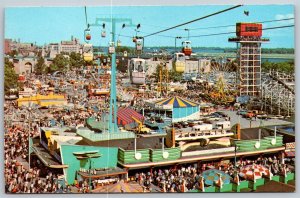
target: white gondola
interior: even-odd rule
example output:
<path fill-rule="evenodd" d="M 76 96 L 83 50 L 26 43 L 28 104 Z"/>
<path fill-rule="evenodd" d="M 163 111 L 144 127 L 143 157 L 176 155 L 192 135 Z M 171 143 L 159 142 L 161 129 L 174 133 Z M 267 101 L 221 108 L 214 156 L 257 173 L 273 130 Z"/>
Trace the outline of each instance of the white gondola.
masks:
<path fill-rule="evenodd" d="M 146 63 L 144 59 L 136 58 L 134 58 L 130 60 L 129 68 L 129 72 L 130 80 L 132 84 L 140 85 L 145 84 L 146 72 L 145 73 L 146 67 Z"/>
<path fill-rule="evenodd" d="M 141 39 L 137 39 L 136 42 L 136 50 L 138 51 L 142 51 L 143 49 L 143 40 Z"/>
<path fill-rule="evenodd" d="M 102 38 L 105 38 L 106 36 L 106 31 L 104 30 L 102 30 L 101 35 Z"/>
<path fill-rule="evenodd" d="M 110 42 L 108 52 L 109 50 L 109 54 L 111 54 L 115 53 L 115 47 L 114 42 Z"/>
<path fill-rule="evenodd" d="M 177 72 L 182 73 L 185 71 L 185 63 L 186 59 L 185 58 L 185 54 L 183 53 L 175 53 L 173 56 L 172 62 L 173 70 Z"/>
<path fill-rule="evenodd" d="M 84 44 L 83 47 L 83 57 L 84 61 L 88 62 L 93 61 L 93 48 L 92 44 Z"/>

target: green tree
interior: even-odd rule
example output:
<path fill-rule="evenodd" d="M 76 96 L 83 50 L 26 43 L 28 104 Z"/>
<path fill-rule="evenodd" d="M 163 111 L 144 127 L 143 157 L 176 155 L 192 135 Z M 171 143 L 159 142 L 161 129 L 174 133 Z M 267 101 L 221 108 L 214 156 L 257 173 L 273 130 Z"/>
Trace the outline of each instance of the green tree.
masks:
<path fill-rule="evenodd" d="M 79 53 L 71 52 L 69 60 L 70 68 L 71 69 L 77 69 L 84 65 L 84 61 L 81 54 Z"/>
<path fill-rule="evenodd" d="M 18 86 L 18 76 L 15 71 L 14 68 L 13 64 L 7 59 L 9 58 L 5 58 L 4 76 L 4 90 L 6 94 L 10 91 L 8 90 L 12 88 L 17 88 Z"/>
<path fill-rule="evenodd" d="M 69 64 L 69 59 L 64 56 L 65 55 L 59 54 L 53 59 L 53 61 L 50 65 L 48 69 L 48 72 L 51 73 L 56 72 L 54 71 L 59 71 L 64 72 L 68 70 Z"/>
<path fill-rule="evenodd" d="M 169 73 L 169 81 L 177 82 L 181 81 L 182 77 L 182 74 L 173 70 L 170 70 Z"/>
<path fill-rule="evenodd" d="M 120 47 L 116 47 L 116 51 L 117 53 L 121 52 L 124 53 L 124 51 L 127 51 L 127 53 L 132 53 L 134 50 L 132 48 L 124 46 L 118 46 Z"/>
<path fill-rule="evenodd" d="M 45 61 L 43 57 L 39 56 L 36 64 L 34 70 L 35 68 L 35 73 L 39 75 L 41 75 L 45 73 L 46 73 L 46 66 Z"/>
<path fill-rule="evenodd" d="M 280 62 L 276 63 L 272 62 L 265 61 L 267 62 L 262 63 L 262 70 L 266 72 L 269 72 L 271 70 L 275 70 L 280 72 L 289 73 L 294 73 L 294 68 L 295 66 L 294 61 Z"/>

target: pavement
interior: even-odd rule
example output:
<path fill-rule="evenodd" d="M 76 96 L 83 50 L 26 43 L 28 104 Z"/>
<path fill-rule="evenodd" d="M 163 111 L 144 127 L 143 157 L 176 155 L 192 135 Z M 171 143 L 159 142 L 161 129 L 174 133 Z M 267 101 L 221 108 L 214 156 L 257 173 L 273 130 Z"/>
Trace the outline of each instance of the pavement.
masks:
<path fill-rule="evenodd" d="M 295 192 L 295 186 L 289 184 L 285 184 L 281 182 L 272 181 L 268 181 L 265 185 L 257 187 L 257 190 L 254 192 Z"/>
<path fill-rule="evenodd" d="M 225 110 L 218 110 L 227 114 L 230 118 L 231 123 L 231 127 L 237 123 L 240 123 L 241 125 L 241 129 L 248 128 L 255 128 L 261 126 L 266 126 L 283 125 L 294 124 L 294 123 L 279 119 L 272 119 L 264 120 L 258 119 L 250 121 L 250 119 L 243 118 L 241 115 L 236 115 L 237 111 Z"/>
<path fill-rule="evenodd" d="M 111 184 L 99 187 L 92 191 L 94 193 L 122 193 L 122 191 L 125 193 L 139 193 L 143 192 L 143 187 L 137 183 L 133 181 L 126 183 L 122 180 L 120 182 L 113 184 Z"/>

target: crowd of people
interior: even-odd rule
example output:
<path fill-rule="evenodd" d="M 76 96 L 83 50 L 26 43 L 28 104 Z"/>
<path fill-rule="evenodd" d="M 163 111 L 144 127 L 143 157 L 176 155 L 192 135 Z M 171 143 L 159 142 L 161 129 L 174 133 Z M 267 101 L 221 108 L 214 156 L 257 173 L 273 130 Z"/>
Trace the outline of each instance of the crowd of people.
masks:
<path fill-rule="evenodd" d="M 5 159 L 4 163 L 5 185 L 5 191 L 9 193 L 41 193 L 64 192 L 69 192 L 70 190 L 68 186 L 67 187 L 62 185 L 58 182 L 58 175 L 53 173 L 41 164 L 42 162 L 38 160 L 32 160 L 30 164 L 30 169 L 28 166 L 29 149 L 28 136 L 33 137 L 38 135 L 37 127 L 27 128 L 23 127 L 19 125 L 14 125 L 10 127 L 5 126 L 7 130 L 6 129 L 4 140 L 4 151 Z"/>
<path fill-rule="evenodd" d="M 93 116 L 97 121 L 101 121 L 104 112 L 108 111 L 109 103 L 99 103 L 95 105 L 90 105 L 90 99 L 87 98 L 82 101 L 84 107 L 82 110 L 73 108 L 56 110 L 52 109 L 38 110 L 39 123 L 34 122 L 29 124 L 28 121 L 22 122 L 11 122 L 9 115 L 16 113 L 18 108 L 15 102 L 5 102 L 5 113 L 8 119 L 5 123 L 4 151 L 5 159 L 5 166 L 4 170 L 5 176 L 5 190 L 9 193 L 51 193 L 56 192 L 67 193 L 72 191 L 70 186 L 61 184 L 58 180 L 59 175 L 48 169 L 37 159 L 31 161 L 30 166 L 28 166 L 29 152 L 29 137 L 34 137 L 39 135 L 38 126 L 42 127 L 59 126 L 69 126 L 73 127 L 80 126 L 86 126 L 86 119 Z M 241 171 L 246 165 L 255 164 L 260 164 L 270 169 L 274 175 L 281 174 L 284 168 L 287 171 L 293 171 L 294 167 L 292 164 L 284 165 L 274 156 L 272 157 L 261 157 L 254 160 L 242 160 L 237 162 L 237 168 L 232 161 L 225 165 L 227 166 L 216 163 L 203 163 L 200 167 L 198 164 L 167 168 L 158 168 L 145 173 L 141 172 L 135 174 L 135 180 L 148 191 L 152 190 L 156 187 L 162 192 L 186 192 L 190 190 L 199 188 L 199 178 L 202 172 L 212 166 L 216 169 L 221 170 L 228 174 L 233 178 L 235 171 Z M 203 99 L 195 92 L 197 84 L 188 84 L 188 89 L 181 92 L 181 95 L 190 100 L 200 103 Z M 136 110 L 141 110 L 145 105 L 144 100 L 149 99 L 154 97 L 154 93 L 147 93 L 134 98 L 134 106 Z M 82 181 L 77 187 L 79 193 L 86 193 L 90 191 L 87 181 Z M 173 92 L 168 94 L 168 98 L 179 94 Z M 92 184 L 92 189 L 96 189 L 96 184 L 94 180 Z M 67 96 L 69 102 L 73 101 L 72 96 Z M 39 81 L 46 81 L 42 77 Z M 129 93 L 134 95 L 134 92 Z"/>
<path fill-rule="evenodd" d="M 294 172 L 294 165 L 292 162 L 292 160 L 283 164 L 275 155 L 273 156 L 262 156 L 255 159 L 239 159 L 236 164 L 236 168 L 233 161 L 229 161 L 225 163 L 217 162 L 203 163 L 199 164 L 181 165 L 173 166 L 166 168 L 157 168 L 147 172 L 139 172 L 131 176 L 131 177 L 135 178 L 135 181 L 146 188 L 147 190 L 155 192 L 155 187 L 159 188 L 159 192 L 186 192 L 192 190 L 199 189 L 199 179 L 203 172 L 210 169 L 216 169 L 222 171 L 230 176 L 231 182 L 233 183 L 235 178 L 236 172 L 238 176 L 240 181 L 248 179 L 244 175 L 240 174 L 243 169 L 244 168 L 249 165 L 261 165 L 266 168 L 271 170 L 272 175 L 283 175 L 283 169 L 285 168 L 286 172 Z"/>

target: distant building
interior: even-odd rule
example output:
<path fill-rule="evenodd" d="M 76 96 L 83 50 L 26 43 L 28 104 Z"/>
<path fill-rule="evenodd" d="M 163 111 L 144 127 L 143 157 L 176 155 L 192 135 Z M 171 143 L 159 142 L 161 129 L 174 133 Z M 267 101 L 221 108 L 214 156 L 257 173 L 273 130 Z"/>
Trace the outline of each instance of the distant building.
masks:
<path fill-rule="evenodd" d="M 24 56 L 28 56 L 32 55 L 36 52 L 37 48 L 37 46 L 33 43 L 24 43 L 20 42 L 20 38 L 18 41 L 10 39 L 5 39 L 4 46 L 5 49 L 4 50 L 5 54 L 7 54 L 14 50 L 18 52 L 17 53 Z"/>
<path fill-rule="evenodd" d="M 71 53 L 71 52 L 80 53 L 81 51 L 81 46 L 79 42 L 79 39 L 75 38 L 72 35 L 71 40 L 72 41 L 61 41 L 59 48 L 60 52 Z"/>
<path fill-rule="evenodd" d="M 48 52 L 49 56 L 49 58 L 55 58 L 57 54 L 64 53 L 65 53 L 69 54 L 73 52 L 77 53 L 81 53 L 82 49 L 82 45 L 79 43 L 79 39 L 75 38 L 72 36 L 70 41 L 62 41 L 59 43 L 51 43 L 47 46 L 46 47 L 46 51 Z"/>
<path fill-rule="evenodd" d="M 11 52 L 11 46 L 10 48 L 12 41 L 12 39 L 5 39 L 4 44 L 4 53 L 7 54 Z"/>
<path fill-rule="evenodd" d="M 199 62 L 198 73 L 207 73 L 211 71 L 211 60 L 207 59 L 199 59 Z"/>
<path fill-rule="evenodd" d="M 58 54 L 60 53 L 59 48 L 59 43 L 50 43 L 47 47 L 47 48 L 49 52 L 49 58 L 55 58 L 57 54 Z"/>

